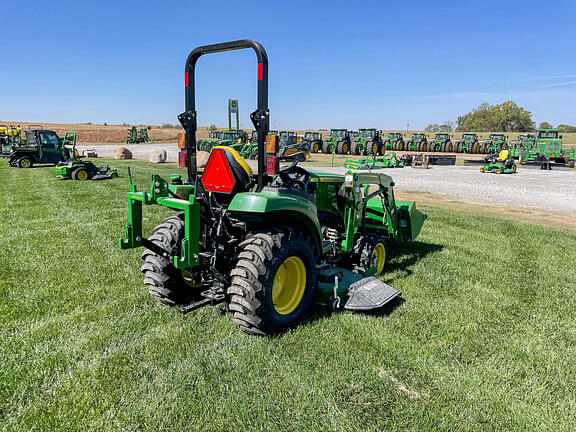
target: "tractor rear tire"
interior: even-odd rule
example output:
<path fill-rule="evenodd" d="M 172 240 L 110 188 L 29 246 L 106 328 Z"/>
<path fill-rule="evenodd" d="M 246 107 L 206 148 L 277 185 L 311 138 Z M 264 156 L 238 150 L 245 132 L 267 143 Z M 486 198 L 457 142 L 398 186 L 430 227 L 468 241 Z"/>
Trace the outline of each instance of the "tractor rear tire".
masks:
<path fill-rule="evenodd" d="M 350 148 L 349 144 L 346 140 L 342 140 L 338 142 L 337 147 L 337 153 L 340 154 L 349 154 L 350 150 Z"/>
<path fill-rule="evenodd" d="M 32 159 L 26 156 L 19 158 L 16 163 L 18 168 L 31 168 L 33 167 L 33 163 Z"/>
<path fill-rule="evenodd" d="M 370 142 L 372 143 L 367 143 L 366 152 L 366 154 L 371 156 L 376 155 L 378 155 L 380 151 L 379 146 L 377 142 Z"/>
<path fill-rule="evenodd" d="M 355 155 L 359 154 L 358 151 L 357 144 L 354 140 L 351 144 L 350 153 L 351 155 Z"/>
<path fill-rule="evenodd" d="M 155 297 L 162 303 L 170 306 L 188 303 L 192 297 L 190 288 L 184 278 L 183 272 L 175 267 L 170 257 L 163 257 L 148 249 L 146 249 L 140 257 L 145 261 L 141 268 L 141 272 L 144 273 L 144 285 L 148 286 L 149 293 Z M 163 248 L 172 255 L 180 248 L 180 242 L 184 232 L 184 221 L 182 215 L 174 215 L 163 220 L 161 224 L 154 228 L 153 233 L 148 240 Z"/>
<path fill-rule="evenodd" d="M 377 266 L 376 276 L 381 275 L 384 271 L 387 254 L 388 249 L 384 238 L 376 234 L 367 234 L 358 238 L 354 244 L 353 253 L 353 270 L 362 273 L 368 270 L 374 266 Z"/>
<path fill-rule="evenodd" d="M 88 171 L 84 168 L 78 168 L 72 172 L 71 177 L 73 180 L 84 181 L 88 180 L 89 176 Z"/>
<path fill-rule="evenodd" d="M 326 154 L 330 153 L 329 148 L 329 146 L 327 142 L 324 142 L 322 148 L 322 153 Z"/>
<path fill-rule="evenodd" d="M 571 160 L 568 165 L 570 169 L 571 168 L 574 168 L 575 166 L 575 162 L 576 162 L 575 160 Z"/>
<path fill-rule="evenodd" d="M 228 308 L 233 314 L 232 321 L 236 323 L 242 331 L 250 334 L 261 335 L 273 334 L 301 319 L 309 310 L 314 299 L 316 284 L 316 261 L 311 242 L 300 233 L 287 229 L 283 229 L 276 232 L 256 233 L 248 235 L 245 241 L 240 244 L 242 249 L 235 267 L 230 273 L 232 280 L 227 292 L 230 299 Z"/>
<path fill-rule="evenodd" d="M 317 141 L 312 144 L 312 152 L 315 153 L 319 153 L 321 149 L 321 148 L 320 144 Z"/>

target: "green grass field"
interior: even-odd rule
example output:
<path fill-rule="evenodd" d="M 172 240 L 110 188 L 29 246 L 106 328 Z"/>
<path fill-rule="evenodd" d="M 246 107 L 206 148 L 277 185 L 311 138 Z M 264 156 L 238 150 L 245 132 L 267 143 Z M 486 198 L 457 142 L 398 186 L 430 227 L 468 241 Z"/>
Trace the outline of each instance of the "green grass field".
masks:
<path fill-rule="evenodd" d="M 204 308 L 186 316 L 158 304 L 142 286 L 140 250 L 122 251 L 116 245 L 125 223 L 127 182 L 124 167 L 131 164 L 137 184 L 148 187 L 148 175 L 153 172 L 168 174 L 176 170 L 174 163 L 156 167 L 144 162 L 111 162 L 121 169 L 122 178 L 99 182 L 58 181 L 53 168 L 15 169 L 0 160 L 0 431 L 110 431 L 114 430 L 187 431 L 502 431 L 506 430 L 573 431 L 576 420 L 576 247 L 576 233 L 551 229 L 501 218 L 450 212 L 439 206 L 423 208 L 430 213 L 418 243 L 397 249 L 384 280 L 402 292 L 402 300 L 378 314 L 329 314 L 318 308 L 305 323 L 277 337 L 259 338 L 240 333 L 220 307 Z M 165 215 L 157 209 L 145 207 L 146 227 L 148 231 Z"/>

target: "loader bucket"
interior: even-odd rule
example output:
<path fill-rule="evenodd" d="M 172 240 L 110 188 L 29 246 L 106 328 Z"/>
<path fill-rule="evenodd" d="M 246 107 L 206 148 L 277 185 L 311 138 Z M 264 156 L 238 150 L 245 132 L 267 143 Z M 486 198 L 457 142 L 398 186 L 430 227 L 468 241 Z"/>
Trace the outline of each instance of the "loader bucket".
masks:
<path fill-rule="evenodd" d="M 399 231 L 399 236 L 402 241 L 414 241 L 419 234 L 426 218 L 427 218 L 428 214 L 420 211 L 416 208 L 416 202 L 410 202 L 396 201 L 400 218 Z"/>

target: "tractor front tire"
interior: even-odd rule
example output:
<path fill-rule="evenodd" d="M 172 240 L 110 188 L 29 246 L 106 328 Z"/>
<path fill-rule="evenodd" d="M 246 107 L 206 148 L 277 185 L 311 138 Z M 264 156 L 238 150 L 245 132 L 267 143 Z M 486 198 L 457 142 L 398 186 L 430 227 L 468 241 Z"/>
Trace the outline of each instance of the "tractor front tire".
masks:
<path fill-rule="evenodd" d="M 140 271 L 144 274 L 144 284 L 149 288 L 149 293 L 155 297 L 162 303 L 169 306 L 188 303 L 192 297 L 189 287 L 182 271 L 174 267 L 172 260 L 168 257 L 163 257 L 148 249 L 146 249 L 141 256 L 144 261 Z M 174 215 L 163 220 L 161 224 L 154 228 L 153 233 L 148 239 L 164 249 L 172 255 L 180 248 L 180 242 L 184 232 L 184 221 L 182 217 L 178 215 Z"/>
<path fill-rule="evenodd" d="M 239 328 L 246 333 L 258 335 L 267 335 L 275 333 L 301 319 L 308 311 L 314 299 L 316 284 L 316 261 L 311 243 L 300 233 L 287 229 L 283 229 L 276 232 L 256 233 L 248 235 L 245 241 L 241 243 L 242 251 L 239 255 L 236 266 L 230 273 L 232 280 L 227 292 L 229 296 L 229 309 L 233 314 L 232 321 L 238 324 Z"/>
<path fill-rule="evenodd" d="M 353 252 L 354 271 L 363 273 L 375 266 L 377 269 L 375 275 L 377 276 L 383 273 L 387 256 L 387 251 L 388 249 L 384 238 L 375 234 L 369 234 L 361 236 L 357 239 L 354 245 Z"/>
<path fill-rule="evenodd" d="M 84 168 L 78 168 L 72 172 L 71 176 L 73 180 L 84 181 L 88 180 L 89 176 L 88 171 Z"/>
<path fill-rule="evenodd" d="M 32 159 L 28 157 L 25 156 L 18 159 L 17 163 L 17 167 L 20 168 L 31 168 L 33 165 Z"/>

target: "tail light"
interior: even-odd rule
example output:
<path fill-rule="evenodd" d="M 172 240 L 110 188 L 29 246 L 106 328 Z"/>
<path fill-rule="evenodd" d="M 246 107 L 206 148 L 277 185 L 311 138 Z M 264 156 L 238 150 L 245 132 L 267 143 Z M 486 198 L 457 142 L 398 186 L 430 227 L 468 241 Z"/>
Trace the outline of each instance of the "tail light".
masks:
<path fill-rule="evenodd" d="M 266 173 L 270 175 L 275 175 L 276 173 L 277 158 L 268 156 L 267 158 L 266 156 Z"/>

